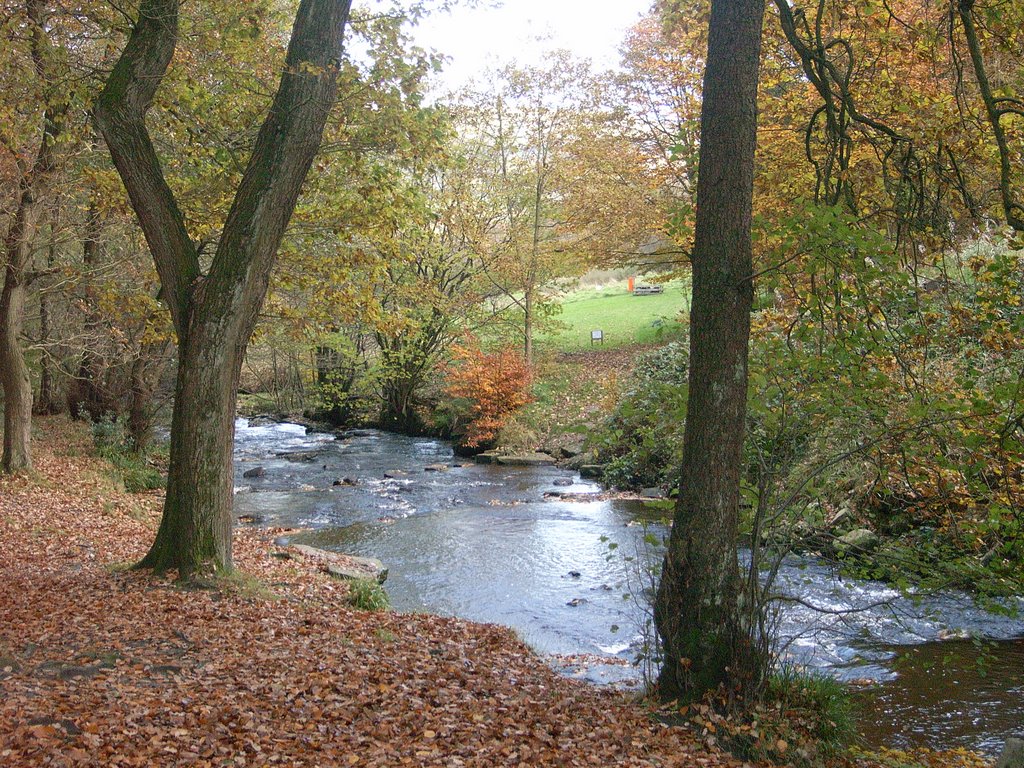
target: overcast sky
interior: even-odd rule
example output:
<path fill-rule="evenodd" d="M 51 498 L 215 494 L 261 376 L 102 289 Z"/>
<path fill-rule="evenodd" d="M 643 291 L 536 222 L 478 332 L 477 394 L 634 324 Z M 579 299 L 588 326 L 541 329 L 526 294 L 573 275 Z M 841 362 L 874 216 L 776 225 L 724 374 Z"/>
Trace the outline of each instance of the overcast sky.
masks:
<path fill-rule="evenodd" d="M 457 89 L 484 68 L 504 65 L 514 60 L 524 64 L 537 63 L 544 51 L 565 48 L 582 58 L 591 58 L 597 70 L 617 66 L 619 59 L 618 50 L 626 31 L 652 6 L 652 0 L 508 0 L 502 7 L 469 9 L 458 7 L 447 13 L 438 13 L 425 20 L 414 34 L 420 45 L 434 49 L 449 56 L 440 90 Z"/>

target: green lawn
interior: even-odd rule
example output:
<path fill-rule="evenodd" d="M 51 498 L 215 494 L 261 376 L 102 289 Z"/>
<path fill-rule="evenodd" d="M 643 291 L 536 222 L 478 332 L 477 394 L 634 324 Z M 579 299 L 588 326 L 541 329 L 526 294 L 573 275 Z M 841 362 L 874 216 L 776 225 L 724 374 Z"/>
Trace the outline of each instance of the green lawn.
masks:
<path fill-rule="evenodd" d="M 664 284 L 664 294 L 635 296 L 627 291 L 626 281 L 622 280 L 599 290 L 588 288 L 568 294 L 562 303 L 562 312 L 554 317 L 555 326 L 537 337 L 538 346 L 568 351 L 591 347 L 591 332 L 598 329 L 604 333 L 604 347 L 651 343 L 674 336 L 678 331 L 680 313 L 689 308 L 690 280 L 677 280 Z"/>

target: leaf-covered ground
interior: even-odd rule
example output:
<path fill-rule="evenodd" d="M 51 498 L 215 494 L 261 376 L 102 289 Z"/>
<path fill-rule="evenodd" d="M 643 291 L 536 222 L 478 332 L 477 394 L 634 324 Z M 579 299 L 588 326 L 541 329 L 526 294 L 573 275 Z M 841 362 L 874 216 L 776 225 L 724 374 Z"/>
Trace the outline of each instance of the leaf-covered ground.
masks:
<path fill-rule="evenodd" d="M 274 557 L 273 532 L 238 531 L 235 540 L 235 562 L 246 575 L 224 589 L 185 591 L 168 580 L 124 568 L 143 555 L 156 525 L 160 498 L 124 495 L 105 477 L 101 463 L 89 457 L 86 436 L 63 420 L 46 420 L 42 428 L 48 434 L 36 442 L 37 472 L 33 477 L 0 478 L 0 765 L 6 766 L 506 766 L 736 766 L 732 758 L 698 744 L 688 730 L 663 725 L 626 694 L 604 691 L 558 677 L 507 629 L 432 616 L 361 613 L 346 605 L 345 587 L 303 560 Z"/>

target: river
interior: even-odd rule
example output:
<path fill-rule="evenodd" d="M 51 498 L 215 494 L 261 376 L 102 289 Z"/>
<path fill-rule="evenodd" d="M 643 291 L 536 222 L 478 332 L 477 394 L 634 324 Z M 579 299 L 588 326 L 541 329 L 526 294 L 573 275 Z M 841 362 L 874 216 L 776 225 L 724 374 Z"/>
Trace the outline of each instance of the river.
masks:
<path fill-rule="evenodd" d="M 380 558 L 391 569 L 386 586 L 395 610 L 425 611 L 508 625 L 563 672 L 598 683 L 635 683 L 641 674 L 634 662 L 651 633 L 643 593 L 649 581 L 644 563 L 652 557 L 651 539 L 661 539 L 663 528 L 643 524 L 644 508 L 634 501 L 562 501 L 554 493 L 597 494 L 599 487 L 559 468 L 520 468 L 462 464 L 445 441 L 356 430 L 337 437 L 291 424 L 249 423 L 241 418 L 236 426 L 236 514 L 250 524 L 308 529 L 298 539 L 321 548 Z M 968 747 L 992 754 L 1024 725 L 1024 619 L 989 614 L 958 594 L 909 598 L 882 584 L 841 579 L 825 563 L 791 556 L 778 572 L 778 590 L 801 601 L 784 603 L 777 620 L 787 659 L 841 679 L 873 682 L 863 693 L 862 729 L 871 744 L 895 746 Z M 242 474 L 260 465 L 266 473 L 247 480 Z M 445 471 L 426 471 L 434 465 L 449 466 Z"/>

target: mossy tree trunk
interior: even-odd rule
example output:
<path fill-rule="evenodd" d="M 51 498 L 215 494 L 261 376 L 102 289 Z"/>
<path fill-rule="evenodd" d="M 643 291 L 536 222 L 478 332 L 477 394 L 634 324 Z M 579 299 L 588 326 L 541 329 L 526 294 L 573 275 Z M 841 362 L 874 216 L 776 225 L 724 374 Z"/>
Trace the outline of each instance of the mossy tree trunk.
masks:
<path fill-rule="evenodd" d="M 145 126 L 145 116 L 172 59 L 177 41 L 180 0 L 142 0 L 136 25 L 97 102 L 93 118 L 107 144 L 154 257 L 179 344 L 179 364 L 172 421 L 169 475 L 163 519 L 151 549 L 140 565 L 158 570 L 177 569 L 180 576 L 231 569 L 232 487 L 232 443 L 237 384 L 243 357 L 265 295 L 275 255 L 321 140 L 328 114 L 335 100 L 343 34 L 351 0 L 300 0 L 281 81 L 234 199 L 209 271 L 202 273 L 198 255 Z"/>
<path fill-rule="evenodd" d="M 655 622 L 663 643 L 664 663 L 658 680 L 659 694 L 666 700 L 692 701 L 723 684 L 735 691 L 756 682 L 762 668 L 740 600 L 740 582 L 736 546 L 746 406 L 748 346 L 753 289 L 752 272 L 751 218 L 756 127 L 756 100 L 764 0 L 712 0 L 707 62 L 704 79 L 693 269 L 688 407 L 679 497 L 655 606 Z"/>

